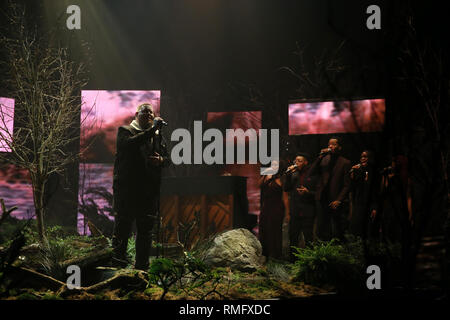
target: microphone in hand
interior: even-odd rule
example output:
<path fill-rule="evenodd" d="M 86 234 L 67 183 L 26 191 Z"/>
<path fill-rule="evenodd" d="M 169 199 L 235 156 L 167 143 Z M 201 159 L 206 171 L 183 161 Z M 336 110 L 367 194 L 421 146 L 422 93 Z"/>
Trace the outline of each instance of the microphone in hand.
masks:
<path fill-rule="evenodd" d="M 354 172 L 356 170 L 360 169 L 362 165 L 360 163 L 356 165 L 351 168 L 350 173 Z"/>
<path fill-rule="evenodd" d="M 285 174 L 294 172 L 297 168 L 297 165 L 293 164 L 295 165 L 293 165 L 289 167 L 288 168 L 285 172 Z"/>
<path fill-rule="evenodd" d="M 169 124 L 160 117 L 155 117 L 153 121 L 154 127 L 162 128 L 160 127 L 164 126 L 166 126 Z"/>
<path fill-rule="evenodd" d="M 322 149 L 319 155 L 320 156 L 322 157 L 330 153 L 331 153 L 331 148 L 325 148 L 327 149 Z"/>

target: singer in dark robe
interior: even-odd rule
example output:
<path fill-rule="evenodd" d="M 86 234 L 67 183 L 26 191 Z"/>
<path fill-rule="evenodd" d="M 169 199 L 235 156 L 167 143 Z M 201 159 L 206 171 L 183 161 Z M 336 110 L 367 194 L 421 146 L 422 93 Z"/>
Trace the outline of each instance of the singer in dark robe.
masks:
<path fill-rule="evenodd" d="M 381 222 L 382 228 L 382 235 L 383 239 L 395 242 L 407 243 L 410 239 L 411 233 L 412 208 L 411 189 L 411 180 L 408 171 L 408 159 L 406 156 L 398 155 L 392 158 L 391 166 L 382 170 L 382 188 L 381 192 L 382 206 Z"/>
<path fill-rule="evenodd" d="M 346 223 L 348 207 L 348 195 L 350 187 L 350 180 L 349 173 L 351 165 L 349 160 L 340 155 L 342 148 L 340 141 L 336 138 L 330 138 L 328 144 L 328 148 L 322 149 L 320 155 L 313 163 L 310 168 L 310 175 L 319 175 L 319 180 L 316 193 L 316 199 L 320 204 L 318 218 L 318 235 L 321 240 L 329 240 L 333 238 L 343 239 L 344 229 Z"/>
<path fill-rule="evenodd" d="M 115 222 L 113 240 L 114 261 L 118 265 L 123 266 L 127 264 L 127 258 L 126 253 L 133 222 L 136 221 L 137 234 L 136 239 L 136 255 L 135 268 L 144 270 L 148 268 L 151 245 L 152 228 L 159 209 L 159 195 L 161 179 L 161 169 L 169 163 L 169 158 L 167 154 L 167 150 L 160 133 L 163 122 L 161 118 L 155 117 L 152 106 L 148 102 L 138 106 L 135 118 L 129 125 L 119 127 L 117 138 L 117 151 L 114 165 L 113 188 L 113 207 L 115 214 Z"/>
<path fill-rule="evenodd" d="M 282 178 L 284 191 L 289 193 L 289 222 L 290 260 L 294 261 L 293 251 L 292 246 L 299 247 L 300 236 L 303 235 L 306 245 L 313 241 L 313 236 L 314 222 L 316 215 L 316 203 L 315 196 L 317 181 L 317 177 L 308 175 L 308 161 L 306 155 L 298 155 L 294 161 L 294 165 L 289 167 Z"/>
<path fill-rule="evenodd" d="M 278 259 L 282 259 L 282 226 L 285 214 L 288 214 L 287 210 L 288 200 L 287 194 L 283 192 L 282 185 L 279 172 L 275 175 L 263 175 L 260 180 L 261 196 L 261 209 L 259 217 L 259 239 L 261 243 L 264 256 Z"/>
<path fill-rule="evenodd" d="M 361 153 L 359 164 L 353 166 L 350 171 L 351 187 L 351 192 L 352 206 L 350 224 L 350 231 L 353 235 L 358 236 L 364 239 L 371 238 L 377 238 L 379 229 L 379 217 L 377 216 L 379 200 L 381 177 L 378 171 L 375 167 L 374 158 L 372 152 L 366 150 Z"/>

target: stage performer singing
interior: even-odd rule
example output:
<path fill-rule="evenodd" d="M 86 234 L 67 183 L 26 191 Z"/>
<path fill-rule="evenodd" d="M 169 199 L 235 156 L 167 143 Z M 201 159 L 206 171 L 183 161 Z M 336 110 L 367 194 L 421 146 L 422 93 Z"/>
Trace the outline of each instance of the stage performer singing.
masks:
<path fill-rule="evenodd" d="M 116 265 L 126 266 L 128 262 L 126 252 L 133 221 L 136 220 L 137 235 L 136 240 L 136 254 L 135 269 L 148 270 L 151 242 L 152 228 L 158 218 L 161 175 L 161 170 L 171 162 L 166 147 L 161 134 L 161 127 L 166 124 L 162 118 L 155 116 L 152 105 L 147 102 L 139 105 L 135 114 L 135 119 L 128 125 L 119 127 L 117 137 L 117 149 L 114 166 L 113 191 L 115 222 L 113 239 L 114 261 Z"/>
<path fill-rule="evenodd" d="M 328 148 L 322 149 L 319 156 L 311 166 L 309 174 L 311 175 L 318 174 L 320 178 L 318 183 L 316 195 L 316 200 L 320 202 L 320 209 L 318 219 L 318 228 L 319 238 L 323 240 L 329 240 L 333 237 L 343 240 L 346 216 L 346 211 L 348 208 L 348 195 L 350 187 L 350 179 L 349 172 L 351 165 L 349 160 L 340 155 L 342 148 L 339 138 L 330 138 L 328 144 Z"/>

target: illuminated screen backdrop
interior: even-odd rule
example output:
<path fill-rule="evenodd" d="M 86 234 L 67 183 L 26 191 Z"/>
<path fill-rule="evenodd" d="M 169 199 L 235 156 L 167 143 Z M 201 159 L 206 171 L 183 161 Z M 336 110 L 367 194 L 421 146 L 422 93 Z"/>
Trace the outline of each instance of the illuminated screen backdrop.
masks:
<path fill-rule="evenodd" d="M 289 103 L 289 135 L 325 134 L 342 133 L 377 132 L 382 131 L 385 120 L 385 99 L 367 99 L 365 100 L 341 101 L 307 102 L 295 103 Z"/>

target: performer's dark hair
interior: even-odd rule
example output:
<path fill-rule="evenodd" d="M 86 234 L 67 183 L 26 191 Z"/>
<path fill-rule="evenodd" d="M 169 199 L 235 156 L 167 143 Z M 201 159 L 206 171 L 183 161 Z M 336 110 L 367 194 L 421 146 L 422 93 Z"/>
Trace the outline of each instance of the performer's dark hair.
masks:
<path fill-rule="evenodd" d="M 152 104 L 150 103 L 143 103 L 141 104 L 137 107 L 136 112 L 139 112 L 143 107 L 148 106 L 150 107 L 152 111 L 154 111 L 153 108 Z"/>

